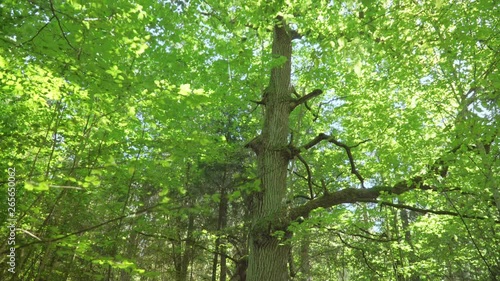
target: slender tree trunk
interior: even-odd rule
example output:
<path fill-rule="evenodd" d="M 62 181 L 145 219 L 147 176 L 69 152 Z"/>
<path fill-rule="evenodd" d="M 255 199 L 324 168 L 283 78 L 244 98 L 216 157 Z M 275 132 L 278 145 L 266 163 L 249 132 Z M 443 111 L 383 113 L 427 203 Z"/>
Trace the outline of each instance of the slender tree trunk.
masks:
<path fill-rule="evenodd" d="M 180 281 L 188 280 L 188 270 L 194 256 L 194 236 L 193 238 L 194 230 L 194 215 L 190 214 L 188 218 L 188 225 L 187 234 L 184 253 L 183 254 L 181 268 L 181 273 L 182 279 L 181 277 Z"/>
<path fill-rule="evenodd" d="M 219 209 L 219 223 L 218 227 L 220 231 L 227 227 L 227 217 L 228 207 L 227 188 L 226 183 L 227 182 L 223 181 L 221 187 L 221 199 Z M 218 249 L 221 255 L 220 270 L 220 281 L 226 281 L 227 277 L 227 270 L 226 247 L 226 243 L 225 239 L 222 239 Z"/>
<path fill-rule="evenodd" d="M 220 255 L 220 274 L 219 281 L 226 281 L 227 277 L 227 265 L 225 239 L 218 237 L 216 240 L 215 245 L 216 253 L 214 253 L 213 263 L 212 268 L 212 280 L 216 280 L 218 260 L 218 256 Z M 220 190 L 221 199 L 219 203 L 218 221 L 217 230 L 220 231 L 227 227 L 227 218 L 228 206 L 227 189 L 226 182 L 222 181 L 221 185 Z"/>
<path fill-rule="evenodd" d="M 216 281 L 217 279 L 218 258 L 218 253 L 214 253 L 212 261 L 212 275 L 211 279 L 212 281 Z M 215 242 L 215 249 L 218 249 L 220 244 L 220 238 L 217 238 Z"/>
<path fill-rule="evenodd" d="M 189 270 L 189 265 L 191 265 L 194 257 L 194 249 L 195 241 L 194 234 L 195 228 L 194 221 L 195 217 L 193 213 L 189 213 L 187 220 L 187 223 L 185 231 L 185 239 L 182 239 L 184 231 L 178 231 L 178 241 L 173 241 L 172 247 L 174 254 L 175 280 L 178 281 L 184 281 L 189 280 L 188 276 Z M 191 163 L 187 163 L 186 171 L 185 184 L 185 188 L 188 189 L 191 181 Z M 182 226 L 179 228 L 183 228 L 185 223 L 183 218 L 177 218 L 177 226 Z M 185 202 L 188 208 L 192 207 L 194 205 L 192 201 L 188 200 L 189 201 Z"/>
<path fill-rule="evenodd" d="M 287 265 L 289 250 L 287 246 L 280 245 L 279 239 L 272 234 L 277 230 L 273 228 L 273 222 L 286 212 L 284 202 L 286 191 L 287 166 L 289 162 L 289 156 L 287 148 L 287 139 L 289 132 L 289 122 L 291 95 L 290 85 L 291 67 L 291 37 L 284 20 L 279 19 L 274 29 L 272 52 L 274 59 L 287 59 L 284 63 L 272 69 L 270 82 L 264 94 L 262 102 L 265 106 L 264 125 L 262 129 L 262 134 L 248 144 L 257 154 L 258 169 L 261 182 L 261 190 L 255 195 L 253 206 L 253 223 L 249 241 L 250 253 L 247 280 L 252 281 L 270 280 L 274 281 L 284 281 L 289 279 Z"/>
<path fill-rule="evenodd" d="M 405 276 L 400 272 L 400 268 L 403 268 L 405 264 L 405 260 L 404 259 L 405 255 L 401 247 L 398 247 L 397 252 L 397 256 L 395 253 L 392 263 L 394 273 L 394 277 L 396 281 L 406 281 Z M 392 219 L 392 223 L 389 222 L 386 229 L 388 237 L 392 237 L 394 234 L 394 237 L 401 237 L 401 230 L 399 224 L 399 218 L 397 210 L 391 210 Z"/>
<path fill-rule="evenodd" d="M 411 211 L 405 210 L 400 210 L 400 213 L 402 225 L 402 230 L 404 231 L 405 241 L 411 248 L 413 250 L 409 253 L 408 262 L 411 267 L 415 262 L 416 264 L 417 259 L 415 255 L 414 247 L 412 239 L 412 237 L 409 226 L 410 226 L 410 222 L 409 213 Z M 419 281 L 421 280 L 419 276 L 414 274 L 412 274 L 409 278 L 410 281 Z M 404 202 L 401 203 L 404 204 Z"/>
<path fill-rule="evenodd" d="M 312 277 L 310 276 L 311 268 L 309 252 L 309 250 L 311 242 L 309 237 L 303 237 L 301 241 L 300 242 L 300 268 L 301 276 L 300 281 L 312 281 Z"/>
<path fill-rule="evenodd" d="M 125 246 L 125 254 L 127 258 L 132 259 L 136 259 L 136 255 L 138 247 L 138 236 L 137 232 L 134 231 L 133 230 L 129 236 L 128 242 Z M 128 281 L 132 280 L 132 276 L 128 270 L 121 270 L 120 275 L 120 281 Z"/>
<path fill-rule="evenodd" d="M 45 275 L 47 271 L 46 269 L 52 254 L 52 249 L 53 247 L 51 243 L 48 243 L 43 253 L 43 257 L 40 260 L 39 266 L 38 268 L 38 272 L 34 280 L 37 281 L 43 280 Z"/>

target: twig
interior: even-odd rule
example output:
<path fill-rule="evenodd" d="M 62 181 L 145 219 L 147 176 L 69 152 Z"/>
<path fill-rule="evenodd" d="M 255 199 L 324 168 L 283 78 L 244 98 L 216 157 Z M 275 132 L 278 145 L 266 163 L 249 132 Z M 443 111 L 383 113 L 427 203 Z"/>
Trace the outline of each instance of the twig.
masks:
<path fill-rule="evenodd" d="M 66 35 L 63 28 L 60 20 L 56 13 L 53 2 L 53 0 L 49 0 L 50 6 L 51 11 L 53 15 L 53 17 L 55 17 L 58 24 L 58 25 L 63 37 L 67 43 L 73 50 L 77 51 L 77 49 L 71 44 Z"/>
<path fill-rule="evenodd" d="M 45 25 L 39 29 L 35 35 L 26 41 L 20 44 L 23 45 L 32 41 L 46 28 L 55 17 L 55 15 L 53 15 Z"/>
<path fill-rule="evenodd" d="M 456 212 L 440 210 L 437 210 L 425 209 L 412 206 L 401 204 L 387 202 L 376 200 L 372 200 L 368 199 L 370 200 L 360 200 L 360 202 L 375 203 L 386 206 L 389 206 L 400 209 L 404 209 L 424 214 L 430 213 L 440 215 L 446 215 L 459 217 L 463 218 L 474 219 L 485 220 L 490 218 L 479 216 L 467 215 Z M 500 221 L 495 221 L 496 223 L 500 223 Z M 446 194 L 444 196 L 448 197 Z"/>
<path fill-rule="evenodd" d="M 312 174 L 310 168 L 308 164 L 303 157 L 299 154 L 297 157 L 304 165 L 306 169 L 307 173 L 307 180 L 310 194 L 310 198 L 313 199 L 314 197 L 312 182 Z"/>
<path fill-rule="evenodd" d="M 321 133 L 316 137 L 312 140 L 304 145 L 299 149 L 295 149 L 296 153 L 300 153 L 300 151 L 307 150 L 311 148 L 322 141 L 325 140 L 338 146 L 343 148 L 346 152 L 350 163 L 351 169 L 351 173 L 355 175 L 361 183 L 361 188 L 365 188 L 364 184 L 364 180 L 363 178 L 357 169 L 354 160 L 351 150 L 351 148 L 359 146 L 362 143 L 369 141 L 369 139 L 361 142 L 352 147 L 349 146 L 337 140 L 332 136 Z"/>
<path fill-rule="evenodd" d="M 85 228 L 69 233 L 52 238 L 48 238 L 43 240 L 38 238 L 37 237 L 38 241 L 36 241 L 22 245 L 21 245 L 16 249 L 24 248 L 35 244 L 46 243 L 51 243 L 59 241 L 69 237 L 77 235 L 94 230 L 108 224 L 121 220 L 125 218 L 131 218 L 148 212 L 161 205 L 157 204 L 152 206 L 139 210 L 131 214 L 127 214 L 116 217 L 97 224 L 89 227 Z M 8 253 L 5 251 L 0 254 Z"/>
<path fill-rule="evenodd" d="M 361 183 L 361 187 L 364 188 L 365 188 L 364 184 L 364 180 L 363 178 L 357 169 L 355 165 L 354 159 L 352 154 L 351 151 L 351 147 L 350 147 L 343 143 L 330 137 L 328 141 L 335 144 L 336 145 L 343 148 L 346 152 L 349 159 L 350 164 L 351 168 L 351 173 L 353 173 L 358 179 Z"/>

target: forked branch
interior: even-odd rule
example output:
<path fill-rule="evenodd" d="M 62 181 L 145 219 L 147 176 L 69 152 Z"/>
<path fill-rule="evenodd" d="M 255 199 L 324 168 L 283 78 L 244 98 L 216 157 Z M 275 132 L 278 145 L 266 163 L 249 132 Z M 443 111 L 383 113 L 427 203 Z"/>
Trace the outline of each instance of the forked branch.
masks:
<path fill-rule="evenodd" d="M 354 159 L 350 148 L 356 147 L 362 143 L 369 141 L 370 140 L 365 140 L 351 147 L 344 143 L 338 140 L 331 136 L 321 133 L 309 142 L 304 145 L 298 149 L 293 149 L 292 152 L 296 154 L 291 156 L 293 157 L 296 156 L 302 151 L 308 150 L 316 145 L 322 141 L 325 140 L 336 145 L 336 146 L 341 147 L 345 150 L 349 160 L 351 171 L 361 183 L 361 187 L 364 188 L 364 179 L 359 172 L 356 167 Z"/>

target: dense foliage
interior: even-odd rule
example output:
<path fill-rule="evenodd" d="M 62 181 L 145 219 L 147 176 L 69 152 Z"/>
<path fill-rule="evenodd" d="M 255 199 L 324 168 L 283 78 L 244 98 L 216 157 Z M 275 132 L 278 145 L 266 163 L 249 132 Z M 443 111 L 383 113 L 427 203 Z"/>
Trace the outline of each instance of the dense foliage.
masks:
<path fill-rule="evenodd" d="M 494 1 L 255 1 L 187 1 L 183 0 L 85 1 L 2 1 L 0 5 L 0 176 L 1 259 L 1 280 L 257 280 L 273 270 L 277 280 L 498 280 L 500 275 L 500 79 L 500 5 Z"/>

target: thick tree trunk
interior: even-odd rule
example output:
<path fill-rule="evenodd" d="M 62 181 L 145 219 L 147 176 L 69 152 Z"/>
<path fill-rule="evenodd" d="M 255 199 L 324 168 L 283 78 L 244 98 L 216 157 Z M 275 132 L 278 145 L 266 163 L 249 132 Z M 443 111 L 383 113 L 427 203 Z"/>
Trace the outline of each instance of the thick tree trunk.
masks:
<path fill-rule="evenodd" d="M 256 152 L 261 183 L 261 190 L 255 197 L 253 207 L 253 226 L 250 235 L 250 247 L 249 264 L 247 281 L 259 281 L 266 280 L 281 281 L 288 280 L 287 261 L 289 250 L 287 246 L 280 245 L 279 239 L 273 235 L 274 231 L 272 224 L 286 212 L 284 202 L 286 191 L 287 166 L 289 162 L 289 154 L 287 148 L 287 140 L 289 132 L 289 122 L 291 95 L 290 87 L 291 67 L 291 54 L 292 50 L 290 34 L 284 21 L 279 19 L 274 29 L 272 52 L 275 59 L 286 58 L 286 62 L 272 69 L 270 82 L 264 94 L 262 102 L 265 107 L 264 124 L 261 134 L 248 145 Z"/>

